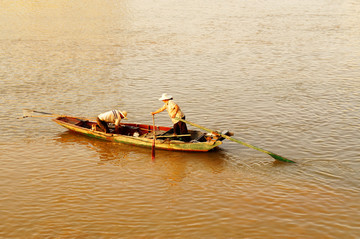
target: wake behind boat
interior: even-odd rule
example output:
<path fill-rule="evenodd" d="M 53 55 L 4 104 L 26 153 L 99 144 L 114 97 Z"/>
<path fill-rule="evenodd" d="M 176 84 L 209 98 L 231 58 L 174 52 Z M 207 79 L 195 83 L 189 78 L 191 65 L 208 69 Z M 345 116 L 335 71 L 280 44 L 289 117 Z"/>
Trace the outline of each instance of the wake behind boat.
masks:
<path fill-rule="evenodd" d="M 104 140 L 131 145 L 151 148 L 154 140 L 154 126 L 152 125 L 132 123 L 121 123 L 119 128 L 115 133 L 115 127 L 109 127 L 110 131 L 109 133 L 102 132 L 95 121 L 79 117 L 65 116 L 60 116 L 52 120 L 65 128 L 66 128 L 72 131 L 88 136 Z M 156 137 L 155 145 L 156 149 L 180 151 L 205 152 L 209 151 L 221 145 L 224 138 L 219 134 L 206 133 L 196 130 L 189 130 L 189 135 L 180 135 L 174 136 L 173 131 L 171 127 L 155 126 L 155 133 Z M 188 142 L 184 141 L 185 137 L 186 138 Z"/>

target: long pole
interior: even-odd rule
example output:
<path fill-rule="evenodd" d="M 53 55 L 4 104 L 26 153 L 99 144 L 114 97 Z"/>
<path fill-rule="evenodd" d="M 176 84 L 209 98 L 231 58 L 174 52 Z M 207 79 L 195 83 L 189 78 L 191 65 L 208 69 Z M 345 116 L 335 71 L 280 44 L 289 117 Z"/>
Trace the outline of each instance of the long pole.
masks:
<path fill-rule="evenodd" d="M 23 111 L 23 116 L 21 117 L 16 118 L 19 119 L 25 118 L 29 117 L 61 117 L 65 115 L 63 115 L 55 114 L 47 112 L 33 110 L 25 109 Z M 86 119 L 97 119 L 94 117 L 79 117 L 77 118 Z M 35 115 L 31 113 L 41 114 L 43 115 Z"/>
<path fill-rule="evenodd" d="M 295 162 L 279 155 L 266 150 L 260 148 L 247 143 L 234 138 L 227 135 L 222 134 L 210 129 L 204 127 L 196 124 L 185 120 L 178 118 L 177 119 L 183 122 L 191 125 L 200 129 L 202 129 L 211 133 L 214 133 L 219 135 L 227 139 L 232 141 L 243 145 L 259 151 L 265 153 L 269 155 L 275 159 L 279 161 L 291 163 L 295 163 Z"/>
<path fill-rule="evenodd" d="M 156 159 L 155 158 L 155 149 L 156 133 L 155 122 L 154 115 L 152 115 L 153 123 L 153 134 L 154 134 L 152 146 L 152 160 Z"/>

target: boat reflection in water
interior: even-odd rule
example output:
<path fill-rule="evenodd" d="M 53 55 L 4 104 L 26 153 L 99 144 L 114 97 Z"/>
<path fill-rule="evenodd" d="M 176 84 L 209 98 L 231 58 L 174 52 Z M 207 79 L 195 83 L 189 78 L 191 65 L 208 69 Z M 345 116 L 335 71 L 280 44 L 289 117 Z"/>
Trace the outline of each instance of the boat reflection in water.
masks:
<path fill-rule="evenodd" d="M 75 147 L 81 148 L 85 147 L 90 150 L 95 151 L 99 160 L 96 164 L 101 165 L 108 165 L 119 166 L 129 171 L 141 172 L 149 169 L 143 169 L 146 168 L 151 167 L 151 174 L 161 177 L 172 185 L 182 181 L 186 177 L 188 173 L 196 173 L 205 170 L 215 174 L 223 172 L 226 168 L 229 158 L 225 151 L 220 148 L 217 148 L 207 153 L 191 152 L 183 152 L 159 150 L 156 151 L 156 159 L 151 161 L 151 150 L 145 148 L 106 141 L 88 137 L 69 130 L 58 135 L 54 140 L 63 144 L 70 145 L 75 145 Z"/>
<path fill-rule="evenodd" d="M 76 147 L 81 147 L 85 146 L 89 149 L 95 151 L 98 155 L 100 162 L 108 162 L 119 161 L 120 159 L 124 159 L 128 158 L 129 154 L 131 151 L 131 147 L 124 145 L 97 139 L 87 137 L 75 132 L 71 131 L 65 131 L 58 136 L 55 140 L 62 143 L 76 145 Z M 140 153 L 144 150 L 144 156 L 148 151 L 148 150 L 140 148 L 141 149 L 135 148 L 140 151 L 137 152 Z"/>

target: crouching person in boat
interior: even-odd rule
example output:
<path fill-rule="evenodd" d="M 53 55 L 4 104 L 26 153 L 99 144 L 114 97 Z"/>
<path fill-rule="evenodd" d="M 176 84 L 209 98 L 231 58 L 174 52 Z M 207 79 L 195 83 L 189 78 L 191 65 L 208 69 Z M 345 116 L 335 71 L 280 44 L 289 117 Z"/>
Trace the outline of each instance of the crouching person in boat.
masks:
<path fill-rule="evenodd" d="M 167 110 L 168 113 L 173 123 L 174 136 L 180 135 L 184 135 L 188 134 L 187 124 L 183 122 L 176 119 L 177 118 L 184 119 L 185 121 L 185 116 L 178 105 L 173 101 L 173 97 L 172 96 L 165 93 L 164 93 L 160 99 L 159 100 L 164 102 L 164 106 L 160 108 L 154 112 L 151 112 L 152 115 L 154 115 L 161 112 L 165 110 Z M 189 135 L 184 137 L 182 137 L 184 141 L 189 141 L 190 139 Z"/>
<path fill-rule="evenodd" d="M 103 132 L 109 133 L 110 131 L 108 125 L 108 123 L 114 123 L 115 125 L 115 132 L 118 132 L 119 130 L 119 126 L 122 119 L 127 119 L 127 111 L 113 110 L 98 115 L 97 119 L 97 123 Z"/>

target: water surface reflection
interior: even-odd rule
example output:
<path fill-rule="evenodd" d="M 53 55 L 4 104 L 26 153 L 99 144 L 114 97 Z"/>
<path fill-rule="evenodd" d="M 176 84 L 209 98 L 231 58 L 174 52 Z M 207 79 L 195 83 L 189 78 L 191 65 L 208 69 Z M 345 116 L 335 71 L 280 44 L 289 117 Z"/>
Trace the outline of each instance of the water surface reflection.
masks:
<path fill-rule="evenodd" d="M 156 157 L 154 161 L 151 160 L 151 149 L 104 141 L 87 137 L 71 131 L 67 131 L 59 134 L 55 139 L 56 142 L 60 142 L 61 144 L 70 145 L 74 147 L 84 147 L 89 150 L 96 152 L 96 156 L 99 160 L 98 165 L 106 165 L 108 164 L 123 167 L 123 168 L 137 166 L 142 167 L 139 161 L 151 166 L 154 170 L 163 171 L 165 180 L 172 181 L 175 183 L 181 181 L 186 177 L 187 173 L 192 173 L 198 170 L 205 170 L 206 172 L 215 174 L 223 172 L 226 169 L 228 157 L 220 148 L 207 153 L 196 153 L 156 150 Z M 136 168 L 132 168 L 131 170 L 136 170 Z"/>

